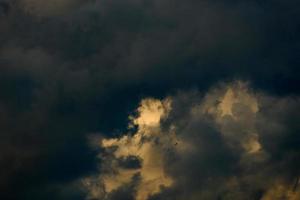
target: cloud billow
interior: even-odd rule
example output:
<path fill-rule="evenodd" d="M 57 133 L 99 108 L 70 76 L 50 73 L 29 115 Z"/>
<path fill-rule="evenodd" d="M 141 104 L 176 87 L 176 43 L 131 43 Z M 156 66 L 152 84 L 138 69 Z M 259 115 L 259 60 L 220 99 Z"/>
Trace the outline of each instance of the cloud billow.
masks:
<path fill-rule="evenodd" d="M 287 123 L 291 118 L 300 116 L 291 113 L 289 109 L 296 109 L 299 105 L 299 99 L 281 98 L 272 97 L 260 92 L 252 91 L 246 83 L 238 81 L 233 83 L 222 84 L 208 91 L 203 97 L 199 94 L 185 92 L 160 100 L 150 98 L 142 100 L 136 117 L 131 117 L 132 123 L 138 126 L 136 132 L 126 134 L 118 138 L 100 139 L 99 145 L 107 153 L 98 155 L 102 161 L 98 176 L 87 177 L 81 181 L 88 191 L 87 199 L 112 199 L 111 194 L 133 184 L 133 189 L 127 191 L 134 200 L 159 199 L 256 199 L 263 200 L 284 198 L 291 200 L 299 198 L 299 188 L 294 186 L 299 176 L 299 169 L 294 166 L 299 166 L 299 148 L 290 144 L 287 146 L 281 145 L 299 137 L 294 131 L 299 129 L 298 125 Z M 140 166 L 136 168 L 127 168 L 116 163 L 126 157 L 139 157 Z M 272 107 L 272 113 L 281 113 L 270 117 L 268 108 Z M 269 124 L 266 131 L 265 125 L 262 127 L 261 122 Z"/>

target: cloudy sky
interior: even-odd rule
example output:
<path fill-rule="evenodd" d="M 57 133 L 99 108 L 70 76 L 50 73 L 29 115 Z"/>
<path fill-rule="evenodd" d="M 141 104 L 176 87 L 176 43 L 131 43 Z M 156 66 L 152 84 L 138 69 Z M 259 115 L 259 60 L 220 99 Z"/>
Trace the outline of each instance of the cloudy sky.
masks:
<path fill-rule="evenodd" d="M 0 199 L 9 200 L 300 200 L 300 2 L 296 0 L 67 0 L 0 0 Z"/>

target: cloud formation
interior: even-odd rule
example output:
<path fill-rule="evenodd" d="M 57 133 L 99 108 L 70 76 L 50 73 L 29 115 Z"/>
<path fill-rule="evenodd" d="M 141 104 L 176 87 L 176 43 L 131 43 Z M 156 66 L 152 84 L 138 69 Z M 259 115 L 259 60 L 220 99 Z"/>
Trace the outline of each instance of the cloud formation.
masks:
<path fill-rule="evenodd" d="M 137 132 L 133 135 L 126 135 L 120 138 L 114 139 L 103 139 L 101 142 L 101 147 L 105 148 L 107 155 L 102 158 L 105 163 L 100 173 L 99 177 L 84 180 L 85 184 L 89 189 L 89 194 L 88 199 L 102 199 L 102 198 L 106 199 L 109 194 L 131 183 L 134 179 L 134 177 L 138 177 L 138 181 L 136 184 L 136 192 L 135 199 L 140 200 L 146 200 L 150 196 L 160 192 L 161 187 L 168 187 L 172 185 L 173 181 L 164 171 L 164 164 L 163 151 L 167 149 L 162 140 L 164 137 L 161 132 L 160 127 L 160 121 L 167 117 L 170 109 L 170 104 L 169 100 L 160 101 L 155 99 L 144 99 L 137 110 L 138 116 L 132 119 L 132 124 L 137 126 Z M 129 160 L 138 160 L 141 164 L 137 167 L 131 166 L 125 167 L 119 163 L 124 159 Z M 98 186 L 103 184 L 103 188 Z M 97 183 L 93 184 L 94 180 Z"/>
<path fill-rule="evenodd" d="M 136 135 L 135 128 L 148 130 L 148 125 L 159 120 L 150 112 L 144 116 L 154 119 L 145 124 L 144 119 L 132 115 L 130 131 L 126 131 L 128 124 L 128 117 L 142 98 L 151 97 L 163 100 L 167 96 L 171 95 L 171 109 L 168 116 L 163 117 L 157 132 L 172 138 L 179 144 L 177 148 L 169 147 L 166 165 L 173 165 L 172 158 L 178 163 L 172 169 L 164 167 L 164 171 L 172 181 L 172 187 L 166 187 L 148 198 L 157 198 L 161 194 L 173 194 L 182 190 L 189 194 L 207 182 L 194 182 L 182 173 L 188 166 L 196 177 L 202 177 L 195 168 L 202 168 L 203 174 L 230 175 L 236 160 L 247 169 L 255 165 L 269 166 L 268 171 L 272 177 L 276 170 L 284 177 L 294 177 L 300 167 L 293 164 L 298 152 L 298 98 L 300 90 L 299 71 L 299 1 L 293 0 L 239 1 L 201 0 L 59 0 L 0 0 L 0 193 L 0 199 L 19 200 L 46 200 L 85 199 L 84 191 L 78 189 L 77 181 L 100 171 L 97 157 L 98 151 L 89 147 L 87 137 L 91 133 L 100 132 L 105 139 L 119 139 L 129 134 Z M 236 90 L 234 85 L 231 92 L 221 88 L 215 95 L 210 88 L 223 81 L 233 81 L 238 79 L 250 81 L 251 88 Z M 125 169 L 141 169 L 143 160 L 135 156 L 117 158 L 117 165 Z M 138 174 L 132 182 L 112 193 L 110 198 L 121 198 L 128 193 L 131 198 L 140 182 Z M 228 183 L 229 187 L 240 184 L 243 191 L 245 181 L 233 178 Z M 277 184 L 293 182 L 286 178 Z M 197 134 L 197 129 L 211 134 Z M 194 148 L 198 142 L 204 148 Z M 194 137 L 188 137 L 185 133 L 190 133 Z M 185 188 L 187 184 L 196 188 Z M 216 106 L 208 102 L 215 101 Z M 211 166 L 204 163 L 216 163 Z M 182 187 L 177 186 L 181 181 Z"/>
<path fill-rule="evenodd" d="M 161 100 L 149 98 L 142 100 L 137 110 L 137 116 L 131 118 L 131 123 L 137 125 L 137 129 L 119 138 L 101 139 L 99 145 L 105 151 L 99 154 L 101 162 L 99 175 L 90 177 L 83 180 L 84 185 L 88 192 L 87 199 L 117 199 L 112 194 L 117 193 L 121 190 L 125 190 L 123 197 L 137 200 L 158 199 L 249 199 L 266 200 L 270 199 L 277 200 L 282 199 L 293 200 L 299 198 L 299 187 L 293 188 L 299 176 L 298 170 L 290 174 L 291 167 L 299 164 L 299 147 L 289 147 L 294 151 L 289 160 L 285 158 L 278 159 L 278 154 L 267 147 L 266 143 L 272 143 L 282 153 L 291 151 L 277 145 L 280 137 L 291 137 L 289 125 L 284 122 L 276 125 L 281 126 L 280 132 L 276 129 L 266 132 L 261 128 L 259 123 L 262 119 L 269 124 L 276 123 L 273 118 L 267 116 L 266 106 L 272 107 L 272 112 L 287 112 L 285 116 L 281 114 L 273 117 L 284 121 L 291 116 L 287 108 L 282 111 L 282 107 L 286 106 L 295 108 L 299 106 L 299 98 L 294 99 L 295 103 L 288 98 L 274 98 L 263 93 L 253 91 L 246 82 L 237 81 L 232 83 L 222 84 L 211 89 L 203 97 L 198 93 L 190 93 L 186 92 Z M 120 164 L 120 160 L 132 158 L 140 163 L 139 167 L 125 168 Z M 281 103 L 286 101 L 291 101 L 288 105 Z M 273 137 L 278 137 L 275 141 L 270 141 Z M 276 172 L 281 169 L 281 173 Z M 270 97 L 273 101 L 269 101 Z"/>

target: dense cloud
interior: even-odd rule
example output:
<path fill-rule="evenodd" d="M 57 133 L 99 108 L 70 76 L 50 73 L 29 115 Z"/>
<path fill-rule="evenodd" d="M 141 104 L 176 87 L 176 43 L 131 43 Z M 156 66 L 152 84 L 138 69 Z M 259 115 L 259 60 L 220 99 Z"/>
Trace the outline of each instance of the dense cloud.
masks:
<path fill-rule="evenodd" d="M 275 174 L 278 169 L 285 176 L 287 167 L 291 178 L 297 173 L 298 166 L 293 164 L 298 152 L 295 148 L 300 144 L 297 136 L 299 81 L 299 2 L 295 0 L 237 1 L 204 0 L 200 1 L 192 0 L 48 0 L 0 0 L 0 199 L 84 199 L 87 195 L 81 184 L 83 177 L 99 177 L 99 168 L 98 148 L 90 148 L 88 136 L 92 133 L 101 133 L 101 137 L 110 138 L 122 138 L 127 128 L 127 116 L 131 114 L 140 100 L 148 96 L 162 99 L 168 95 L 175 96 L 171 102 L 174 108 L 161 126 L 163 132 L 170 128 L 172 123 L 182 124 L 180 132 L 189 132 L 193 135 L 193 130 L 202 129 L 210 133 L 206 139 L 214 144 L 207 147 L 211 151 L 198 153 L 207 155 L 208 161 L 192 164 L 196 169 L 209 162 L 210 154 L 231 161 L 235 167 L 236 159 L 243 157 L 241 163 L 246 166 L 253 161 L 246 152 L 260 153 L 253 159 L 257 161 L 267 160 L 271 163 L 262 166 L 277 165 L 267 170 Z M 206 102 L 213 103 L 216 93 L 207 91 L 221 81 L 246 80 L 251 82 L 251 88 L 265 95 L 254 99 L 245 92 L 237 94 L 246 105 L 238 105 L 230 114 L 238 114 L 249 120 L 236 122 L 229 118 L 223 121 L 215 109 L 209 115 L 216 120 L 215 125 L 205 122 L 209 119 L 195 111 L 194 123 L 187 125 L 191 106 L 203 102 L 203 95 L 208 94 Z M 140 176 L 136 176 L 131 183 L 110 194 L 110 198 L 130 198 L 140 183 Z M 126 169 L 141 170 L 143 165 L 141 158 L 136 156 L 126 158 L 122 156 L 116 163 Z M 282 179 L 270 190 L 269 195 L 285 189 L 287 180 Z M 174 189 L 164 188 L 162 193 L 172 199 L 173 194 L 180 191 L 180 186 Z M 223 170 L 230 176 L 230 166 L 218 163 L 219 169 L 214 170 L 215 176 Z M 224 132 L 225 143 L 213 132 Z M 228 92 L 225 107 L 231 102 L 232 94 Z M 244 155 L 227 154 L 228 150 L 240 152 Z M 170 171 L 170 175 L 180 169 L 179 165 Z M 197 191 L 198 183 L 189 182 Z M 163 198 L 156 193 L 151 198 Z M 246 127 L 245 131 L 239 133 L 240 127 Z M 182 165 L 188 164 L 190 154 Z M 174 95 L 177 91 L 183 91 L 178 96 Z M 259 108 L 259 104 L 263 105 L 263 113 Z M 131 125 L 135 126 L 141 122 L 136 121 Z M 194 89 L 200 93 L 194 92 L 186 92 Z M 224 115 L 230 111 L 225 109 Z M 240 137 L 232 137 L 235 133 Z"/>
<path fill-rule="evenodd" d="M 110 195 L 123 189 L 129 185 L 134 185 L 134 189 L 128 190 L 128 194 L 123 194 L 124 198 L 133 196 L 135 200 L 160 199 L 250 199 L 266 200 L 273 199 L 280 199 L 295 200 L 300 198 L 300 191 L 298 186 L 300 157 L 299 148 L 299 124 L 292 118 L 299 119 L 300 98 L 275 98 L 260 92 L 251 91 L 246 83 L 236 82 L 218 86 L 209 90 L 204 96 L 197 93 L 181 93 L 163 100 L 149 99 L 142 100 L 136 117 L 131 117 L 132 123 L 138 127 L 135 132 L 126 134 L 118 138 L 100 139 L 99 144 L 103 151 L 99 156 L 101 161 L 99 175 L 86 178 L 82 182 L 89 192 L 86 199 L 117 199 Z M 119 164 L 125 157 L 137 157 L 141 164 L 138 168 L 127 168 Z M 295 109 L 295 113 L 290 111 Z"/>

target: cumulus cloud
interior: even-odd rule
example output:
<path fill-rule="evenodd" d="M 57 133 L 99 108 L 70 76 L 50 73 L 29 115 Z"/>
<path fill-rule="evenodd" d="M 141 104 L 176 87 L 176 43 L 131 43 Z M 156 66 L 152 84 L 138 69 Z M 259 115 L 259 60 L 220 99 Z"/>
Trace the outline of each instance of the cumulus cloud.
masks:
<path fill-rule="evenodd" d="M 140 200 L 146 200 L 149 196 L 160 192 L 161 187 L 167 187 L 171 186 L 173 182 L 172 178 L 167 175 L 164 170 L 164 160 L 162 152 L 167 149 L 160 140 L 164 137 L 161 132 L 160 127 L 160 121 L 164 119 L 167 116 L 170 109 L 170 101 L 168 100 L 161 101 L 154 99 L 144 99 L 141 103 L 140 107 L 137 109 L 138 115 L 137 117 L 132 117 L 132 123 L 137 126 L 137 132 L 133 135 L 126 135 L 120 138 L 112 139 L 103 139 L 101 142 L 101 146 L 106 150 L 105 163 L 99 177 L 97 177 L 96 185 L 94 185 L 92 181 L 94 177 L 85 179 L 84 181 L 90 192 L 88 198 L 89 199 L 98 198 L 96 199 L 107 198 L 107 195 L 132 182 L 135 176 L 139 176 L 139 180 L 136 184 L 136 190 L 135 199 Z M 136 167 L 132 166 L 125 167 L 119 163 L 124 159 L 133 160 L 140 162 L 140 165 Z M 99 183 L 103 184 L 103 188 L 98 187 Z M 102 189 L 105 191 L 97 192 Z"/>
<path fill-rule="evenodd" d="M 204 96 L 197 93 L 181 92 L 176 95 L 161 100 L 149 98 L 143 99 L 137 109 L 137 115 L 131 116 L 130 129 L 135 124 L 138 128 L 118 138 L 109 138 L 101 139 L 99 146 L 104 150 L 98 155 L 101 161 L 99 175 L 88 177 L 82 180 L 84 186 L 88 192 L 87 199 L 118 199 L 111 195 L 123 191 L 127 191 L 124 195 L 136 200 L 159 199 L 254 199 L 264 200 L 284 198 L 290 200 L 299 198 L 299 187 L 293 188 L 299 174 L 289 175 L 289 167 L 298 163 L 299 154 L 298 147 L 294 147 L 294 154 L 290 161 L 284 160 L 275 160 L 276 152 L 270 150 L 265 144 L 273 134 L 285 135 L 290 127 L 284 123 L 280 124 L 283 130 L 279 133 L 266 132 L 260 128 L 257 120 L 263 118 L 270 124 L 275 123 L 273 119 L 265 116 L 265 102 L 269 95 L 254 91 L 250 88 L 248 83 L 237 81 L 232 83 L 222 84 L 211 89 Z M 273 98 L 274 102 L 267 101 L 272 106 L 286 98 Z M 285 163 L 285 171 L 280 174 L 275 174 L 277 170 Z M 285 113 L 286 117 L 278 114 L 277 118 L 289 117 L 289 113 Z M 273 107 L 273 110 L 278 110 L 278 107 Z M 272 141 L 273 145 L 279 141 Z M 127 166 L 123 165 L 126 160 Z M 287 150 L 281 148 L 282 152 Z M 295 100 L 299 103 L 299 99 Z"/>
<path fill-rule="evenodd" d="M 263 150 L 262 146 L 260 142 L 259 134 L 256 126 L 256 122 L 257 114 L 259 110 L 258 102 L 256 94 L 250 91 L 246 83 L 239 81 L 233 84 L 230 84 L 221 89 L 216 89 L 204 97 L 204 102 L 200 107 L 200 111 L 204 112 L 214 117 L 216 124 L 220 130 L 221 134 L 232 147 L 239 151 L 244 151 L 246 155 L 253 154 L 263 156 Z M 194 110 L 197 116 L 197 109 Z"/>

